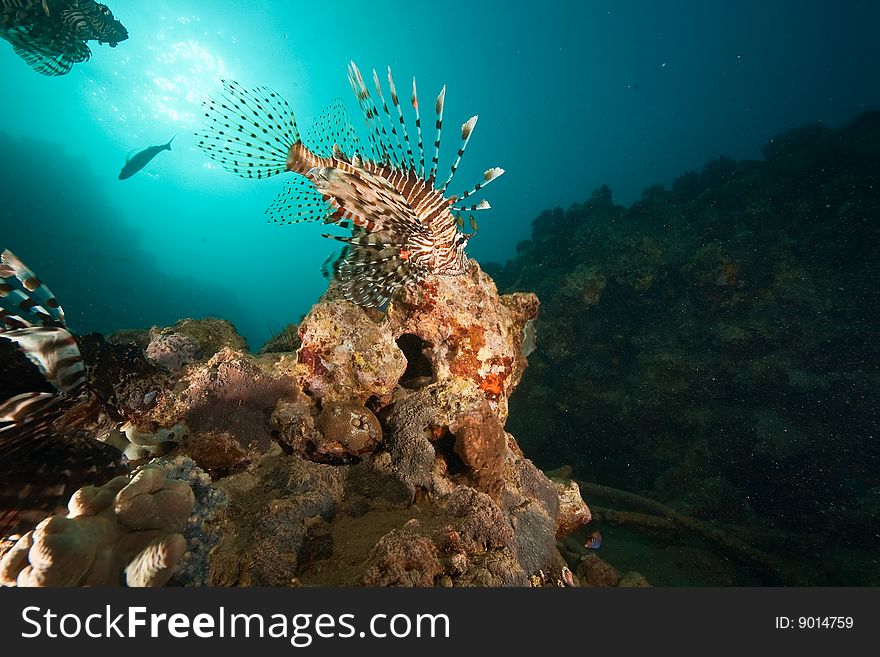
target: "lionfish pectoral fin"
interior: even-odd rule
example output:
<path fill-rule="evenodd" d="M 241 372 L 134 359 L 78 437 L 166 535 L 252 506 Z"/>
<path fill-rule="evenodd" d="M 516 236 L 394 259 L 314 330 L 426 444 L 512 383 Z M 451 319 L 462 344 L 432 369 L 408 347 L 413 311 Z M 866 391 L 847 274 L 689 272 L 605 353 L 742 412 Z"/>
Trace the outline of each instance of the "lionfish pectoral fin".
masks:
<path fill-rule="evenodd" d="M 413 283 L 421 278 L 419 271 L 401 254 L 406 250 L 400 245 L 379 242 L 374 234 L 348 238 L 324 234 L 325 237 L 349 244 L 335 268 L 336 279 L 339 284 L 346 299 L 360 306 L 382 308 L 388 303 L 399 288 Z"/>
<path fill-rule="evenodd" d="M 297 173 L 287 180 L 285 186 L 266 210 L 268 222 L 282 225 L 315 221 L 326 221 L 328 217 L 332 215 L 334 209 L 315 188 L 310 180 Z"/>
<path fill-rule="evenodd" d="M 21 352 L 36 365 L 45 378 L 61 392 L 70 392 L 85 383 L 87 377 L 85 367 L 79 349 L 73 336 L 65 329 L 58 327 L 29 327 L 8 331 L 0 332 L 0 338 L 4 338 L 16 343 Z"/>

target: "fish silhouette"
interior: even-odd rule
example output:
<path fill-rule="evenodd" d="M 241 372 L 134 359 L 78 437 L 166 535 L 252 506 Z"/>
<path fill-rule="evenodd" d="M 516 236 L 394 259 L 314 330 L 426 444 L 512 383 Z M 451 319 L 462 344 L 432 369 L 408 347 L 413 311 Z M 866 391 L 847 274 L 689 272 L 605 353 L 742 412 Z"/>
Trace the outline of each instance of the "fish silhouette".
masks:
<path fill-rule="evenodd" d="M 129 178 L 141 170 L 160 152 L 166 150 L 171 150 L 171 143 L 175 137 L 173 137 L 167 143 L 148 147 L 126 158 L 126 162 L 119 175 L 119 179 L 122 180 Z"/>

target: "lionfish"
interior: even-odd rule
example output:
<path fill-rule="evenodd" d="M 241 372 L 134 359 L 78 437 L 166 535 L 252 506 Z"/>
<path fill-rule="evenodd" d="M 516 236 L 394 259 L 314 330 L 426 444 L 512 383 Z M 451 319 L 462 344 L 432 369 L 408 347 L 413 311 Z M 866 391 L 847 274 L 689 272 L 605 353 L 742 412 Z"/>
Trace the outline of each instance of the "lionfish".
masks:
<path fill-rule="evenodd" d="M 79 487 L 91 483 L 102 483 L 127 470 L 124 457 L 118 449 L 95 439 L 117 425 L 113 410 L 100 398 L 88 383 L 88 372 L 76 341 L 66 326 L 63 310 L 47 286 L 9 250 L 0 253 L 0 539 L 19 526 L 20 521 L 26 521 L 23 512 L 50 511 Z"/>
<path fill-rule="evenodd" d="M 373 71 L 375 100 L 355 63 L 349 65 L 349 80 L 366 123 L 369 148 L 364 149 L 339 98 L 323 111 L 304 144 L 288 102 L 265 85 L 249 89 L 234 81 L 223 81 L 224 92 L 204 103 L 207 130 L 197 133 L 198 145 L 224 168 L 244 178 L 263 178 L 289 172 L 297 174 L 267 210 L 271 222 L 286 224 L 317 220 L 351 229 L 351 236 L 323 235 L 347 244 L 334 266 L 335 277 L 345 298 L 364 307 L 384 307 L 398 289 L 418 283 L 430 274 L 460 275 L 467 269 L 466 245 L 476 232 L 476 224 L 471 216 L 472 233 L 464 233 L 462 213 L 490 208 L 486 200 L 466 206 L 462 203 L 505 171 L 497 167 L 486 170 L 482 181 L 463 193 L 447 196 L 447 190 L 460 163 L 478 119 L 474 115 L 461 126 L 461 144 L 447 177 L 439 182 L 437 176 L 446 89 L 444 85 L 435 101 L 436 129 L 433 158 L 427 169 L 415 77 L 410 101 L 415 115 L 415 139 L 411 140 L 390 66 L 387 75 L 389 94 L 396 116 L 390 111 L 377 72 Z"/>
<path fill-rule="evenodd" d="M 15 52 L 36 71 L 47 76 L 59 76 L 68 73 L 75 64 L 87 61 L 92 56 L 86 41 L 94 40 L 101 44 L 106 43 L 113 47 L 129 37 L 127 30 L 113 15 L 107 6 L 92 0 L 0 0 L 0 36 L 11 43 Z"/>

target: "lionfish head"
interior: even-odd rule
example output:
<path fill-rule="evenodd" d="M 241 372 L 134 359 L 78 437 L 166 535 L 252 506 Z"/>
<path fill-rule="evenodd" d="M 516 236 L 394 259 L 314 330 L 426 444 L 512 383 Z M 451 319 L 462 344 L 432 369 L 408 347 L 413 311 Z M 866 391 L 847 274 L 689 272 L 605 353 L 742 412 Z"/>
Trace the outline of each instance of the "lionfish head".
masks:
<path fill-rule="evenodd" d="M 62 22 L 72 26 L 77 37 L 84 40 L 97 40 L 100 44 L 107 43 L 114 48 L 118 43 L 127 39 L 128 35 L 127 29 L 113 15 L 111 11 L 106 5 L 89 0 L 80 0 L 62 11 Z"/>

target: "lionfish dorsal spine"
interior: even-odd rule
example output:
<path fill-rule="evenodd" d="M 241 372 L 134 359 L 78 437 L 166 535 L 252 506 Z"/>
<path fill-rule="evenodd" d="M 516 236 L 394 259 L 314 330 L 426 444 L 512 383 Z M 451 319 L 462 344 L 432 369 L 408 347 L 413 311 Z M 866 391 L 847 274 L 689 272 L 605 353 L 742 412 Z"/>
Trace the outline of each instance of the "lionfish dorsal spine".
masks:
<path fill-rule="evenodd" d="M 499 167 L 494 167 L 484 171 L 483 180 L 475 185 L 474 187 L 455 198 L 463 200 L 475 193 L 479 191 L 487 185 L 505 173 L 505 170 Z"/>
<path fill-rule="evenodd" d="M 391 98 L 393 104 L 397 110 L 399 123 L 403 137 L 403 141 L 406 145 L 406 155 L 405 168 L 411 170 L 415 170 L 415 162 L 413 154 L 412 145 L 409 137 L 405 119 L 393 79 L 390 65 L 387 70 L 388 80 Z"/>
<path fill-rule="evenodd" d="M 451 167 L 450 172 L 441 189 L 441 194 L 445 192 L 453 178 L 469 142 L 472 133 L 479 116 L 473 116 L 468 121 L 463 124 L 461 129 L 462 143 L 458 150 L 456 158 Z"/>
<path fill-rule="evenodd" d="M 469 212 L 485 210 L 491 209 L 489 202 L 483 198 L 479 203 L 469 206 L 454 206 L 449 209 L 455 212 Z"/>
<path fill-rule="evenodd" d="M 395 166 L 401 169 L 406 169 L 407 165 L 404 148 L 395 125 L 395 122 L 390 112 L 382 90 L 377 70 L 373 69 L 374 84 L 376 88 L 378 97 L 381 103 L 390 128 L 391 132 L 395 139 L 396 144 L 389 141 L 394 158 Z"/>
<path fill-rule="evenodd" d="M 425 174 L 425 156 L 422 129 L 420 116 L 416 82 L 416 78 L 413 76 L 412 85 L 412 89 L 411 104 L 414 110 L 415 116 L 415 122 L 417 134 L 417 143 L 420 159 L 419 164 L 418 175 L 423 178 Z"/>
<path fill-rule="evenodd" d="M 387 146 L 381 135 L 385 128 L 381 128 L 377 111 L 361 74 L 355 63 L 350 61 L 349 68 L 349 81 L 358 101 L 366 122 L 370 140 L 373 147 L 375 160 L 390 164 L 391 161 Z"/>
<path fill-rule="evenodd" d="M 444 85 L 439 93 L 435 104 L 436 120 L 436 135 L 434 143 L 434 155 L 432 159 L 432 164 L 430 172 L 426 179 L 430 181 L 435 180 L 439 159 L 443 117 L 444 108 L 445 102 L 446 86 Z"/>

